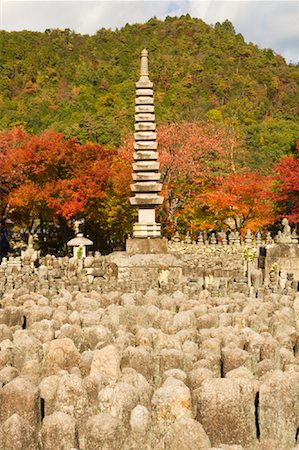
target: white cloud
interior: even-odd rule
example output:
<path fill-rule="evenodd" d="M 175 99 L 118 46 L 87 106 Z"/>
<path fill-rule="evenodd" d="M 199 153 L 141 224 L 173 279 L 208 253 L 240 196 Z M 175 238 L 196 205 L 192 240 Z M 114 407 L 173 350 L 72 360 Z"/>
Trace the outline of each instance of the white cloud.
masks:
<path fill-rule="evenodd" d="M 65 28 L 69 27 L 75 29 L 78 25 L 78 20 L 84 11 L 82 2 L 74 2 L 74 5 L 70 2 L 30 1 L 2 1 L 2 7 L 1 28 L 10 31 L 17 31 L 26 29 L 36 31 L 43 31 L 48 28 Z"/>
<path fill-rule="evenodd" d="M 82 17 L 78 31 L 88 33 L 95 33 L 98 29 L 102 27 L 115 29 L 123 26 L 127 23 L 143 23 L 154 16 L 161 17 L 165 17 L 168 7 L 168 2 L 157 1 L 155 2 L 117 1 L 107 2 L 101 2 L 91 5 L 92 2 L 86 2 L 86 14 Z"/>
<path fill-rule="evenodd" d="M 92 34 L 102 27 L 115 29 L 123 26 L 127 23 L 143 23 L 155 16 L 163 19 L 168 13 L 169 7 L 173 2 L 175 6 L 172 15 L 176 14 L 180 15 L 184 13 L 184 2 L 154 1 L 81 1 L 11 1 L 1 1 L 2 7 L 2 13 L 1 28 L 11 31 L 26 29 L 37 31 L 43 31 L 47 28 L 71 28 L 78 32 Z"/>
<path fill-rule="evenodd" d="M 28 1 L 0 0 L 2 13 L 0 27 L 7 30 L 20 30 L 25 29 L 43 31 L 47 28 L 71 28 L 80 33 L 93 34 L 100 28 L 119 28 L 128 23 L 143 23 L 154 16 L 163 19 L 168 15 L 178 15 L 189 13 L 194 17 L 199 17 L 210 24 L 228 19 L 233 23 L 237 32 L 242 33 L 247 41 L 251 41 L 262 47 L 271 48 L 293 62 L 299 62 L 299 50 L 298 46 L 299 38 L 299 2 L 286 0 L 259 1 L 241 0 L 236 1 L 230 0 L 213 1 L 193 0 L 165 1 L 145 0 L 130 1 L 126 0 L 120 1 L 72 1 Z"/>
<path fill-rule="evenodd" d="M 214 24 L 218 21 L 222 22 L 227 19 L 232 22 L 237 32 L 241 32 L 248 43 L 250 41 L 262 48 L 271 48 L 278 53 L 280 53 L 288 60 L 299 61 L 299 50 L 298 46 L 299 38 L 299 3 L 296 1 L 237 1 L 225 0 L 221 2 L 217 1 L 202 2 L 196 1 L 190 2 L 190 15 L 202 18 L 205 22 Z"/>

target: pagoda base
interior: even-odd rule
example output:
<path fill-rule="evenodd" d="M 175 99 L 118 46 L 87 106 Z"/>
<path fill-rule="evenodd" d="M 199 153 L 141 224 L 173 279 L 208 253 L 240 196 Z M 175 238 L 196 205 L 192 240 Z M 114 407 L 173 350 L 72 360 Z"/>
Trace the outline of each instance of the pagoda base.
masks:
<path fill-rule="evenodd" d="M 134 239 L 128 238 L 126 241 L 126 252 L 131 255 L 136 254 L 164 254 L 168 253 L 168 242 L 166 238 L 150 239 L 152 238 L 144 239 Z"/>
<path fill-rule="evenodd" d="M 157 223 L 143 223 L 137 222 L 133 224 L 133 237 L 138 239 L 139 238 L 161 238 L 161 224 Z"/>

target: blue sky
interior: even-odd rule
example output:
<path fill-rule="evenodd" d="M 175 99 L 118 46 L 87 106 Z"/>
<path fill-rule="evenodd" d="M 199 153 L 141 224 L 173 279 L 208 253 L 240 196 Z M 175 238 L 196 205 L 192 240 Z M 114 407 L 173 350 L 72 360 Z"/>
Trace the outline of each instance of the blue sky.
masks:
<path fill-rule="evenodd" d="M 131 1 L 127 0 L 115 1 L 111 0 L 101 1 L 53 1 L 26 1 L 0 0 L 0 28 L 10 31 L 27 29 L 28 30 L 43 31 L 47 28 L 70 28 L 78 32 L 86 34 L 93 34 L 100 28 L 119 28 L 128 23 L 143 23 L 154 16 L 163 20 L 167 15 L 178 16 L 188 13 L 193 17 L 199 17 L 209 24 L 214 24 L 229 19 L 233 24 L 237 32 L 241 32 L 247 42 L 251 41 L 262 48 L 271 48 L 278 53 L 283 55 L 287 61 L 295 63 L 299 62 L 299 1 L 279 0 L 261 0 L 257 1 L 239 0 L 204 1 L 198 0 L 163 1 L 155 0 L 151 1 L 145 0 Z"/>

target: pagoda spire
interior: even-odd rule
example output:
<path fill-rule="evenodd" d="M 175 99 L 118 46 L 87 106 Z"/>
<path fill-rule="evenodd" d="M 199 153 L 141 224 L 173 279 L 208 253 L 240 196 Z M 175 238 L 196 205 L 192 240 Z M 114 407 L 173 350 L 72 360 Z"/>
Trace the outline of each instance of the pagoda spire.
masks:
<path fill-rule="evenodd" d="M 148 67 L 148 51 L 145 49 L 143 49 L 141 53 L 141 62 L 140 73 L 140 77 L 139 81 L 149 81 L 148 74 L 149 76 Z"/>
<path fill-rule="evenodd" d="M 134 182 L 131 186 L 131 190 L 134 196 L 130 198 L 130 204 L 138 208 L 138 221 L 133 226 L 133 238 L 161 238 L 161 225 L 156 223 L 155 214 L 155 208 L 163 203 L 163 197 L 157 194 L 162 190 L 162 183 L 159 183 L 160 178 L 156 136 L 156 129 L 154 109 L 153 84 L 149 79 L 148 64 L 148 53 L 145 48 L 141 53 L 141 60 L 140 77 L 136 84 L 135 117 L 134 152 L 133 175 L 132 175 Z"/>

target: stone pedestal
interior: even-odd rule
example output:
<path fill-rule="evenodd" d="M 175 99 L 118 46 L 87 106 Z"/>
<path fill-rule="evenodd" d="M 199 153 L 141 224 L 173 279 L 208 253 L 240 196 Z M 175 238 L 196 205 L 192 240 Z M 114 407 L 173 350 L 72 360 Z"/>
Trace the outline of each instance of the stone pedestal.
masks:
<path fill-rule="evenodd" d="M 118 271 L 118 283 L 127 282 L 131 289 L 146 289 L 158 287 L 162 285 L 178 285 L 182 282 L 183 276 L 181 259 L 175 255 L 167 253 L 144 253 L 145 250 L 141 248 L 142 252 L 137 253 L 137 251 L 133 253 L 125 252 L 114 252 L 106 257 L 108 262 L 116 264 Z M 131 239 L 132 245 L 131 250 L 140 243 L 141 247 L 148 241 L 150 246 L 155 242 L 164 246 L 163 240 L 154 239 L 145 240 Z M 139 250 L 135 248 L 134 250 Z"/>
<path fill-rule="evenodd" d="M 129 238 L 126 242 L 126 252 L 131 255 L 136 254 L 164 254 L 168 253 L 168 242 L 166 238 L 158 239 L 133 239 Z"/>

